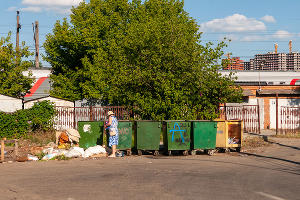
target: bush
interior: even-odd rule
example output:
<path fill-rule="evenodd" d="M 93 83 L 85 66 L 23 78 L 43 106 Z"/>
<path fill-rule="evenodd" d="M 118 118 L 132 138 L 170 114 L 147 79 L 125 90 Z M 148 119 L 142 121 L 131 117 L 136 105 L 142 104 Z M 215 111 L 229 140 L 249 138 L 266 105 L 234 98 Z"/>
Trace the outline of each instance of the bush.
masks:
<path fill-rule="evenodd" d="M 55 115 L 55 109 L 53 104 L 48 101 L 36 102 L 33 107 L 29 109 L 21 110 L 14 113 L 6 113 L 0 112 L 0 138 L 6 137 L 7 138 L 19 138 L 24 136 L 30 131 L 46 131 L 52 129 L 53 125 L 53 119 Z"/>

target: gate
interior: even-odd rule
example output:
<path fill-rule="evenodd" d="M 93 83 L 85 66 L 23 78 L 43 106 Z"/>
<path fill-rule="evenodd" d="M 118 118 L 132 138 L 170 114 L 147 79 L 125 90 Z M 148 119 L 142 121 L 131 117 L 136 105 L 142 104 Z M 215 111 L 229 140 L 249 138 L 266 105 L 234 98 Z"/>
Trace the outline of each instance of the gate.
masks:
<path fill-rule="evenodd" d="M 300 131 L 300 107 L 288 107 L 282 106 L 280 112 L 280 129 L 279 129 L 281 134 L 292 134 L 299 133 Z"/>
<path fill-rule="evenodd" d="M 92 107 L 66 107 L 56 106 L 55 108 L 57 113 L 55 118 L 54 121 L 55 125 L 55 129 L 58 130 L 72 128 L 77 129 L 78 121 L 95 121 L 106 120 L 108 111 L 113 111 L 118 120 L 125 120 L 130 118 L 131 112 L 132 111 L 130 111 L 124 107 L 120 106 L 114 106 Z"/>
<path fill-rule="evenodd" d="M 227 120 L 243 120 L 244 124 L 244 132 L 259 133 L 260 133 L 260 125 L 259 106 L 257 105 L 243 105 L 241 106 L 224 106 L 220 107 L 220 111 L 221 113 L 220 117 Z"/>

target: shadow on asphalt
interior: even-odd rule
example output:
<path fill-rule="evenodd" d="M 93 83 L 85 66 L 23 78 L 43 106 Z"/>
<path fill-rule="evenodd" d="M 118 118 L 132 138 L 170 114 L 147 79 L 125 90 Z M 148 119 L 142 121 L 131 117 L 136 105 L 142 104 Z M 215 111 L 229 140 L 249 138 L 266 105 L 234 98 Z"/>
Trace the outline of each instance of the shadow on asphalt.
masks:
<path fill-rule="evenodd" d="M 261 135 L 254 133 L 247 133 L 250 135 L 255 135 L 263 138 L 264 141 L 270 143 L 270 144 L 274 144 L 285 147 L 291 148 L 296 150 L 300 150 L 300 148 L 298 147 L 286 145 L 276 142 L 272 141 L 269 141 L 268 136 Z"/>
<path fill-rule="evenodd" d="M 295 167 L 297 168 L 292 169 L 292 168 L 287 166 L 283 164 L 281 165 L 277 163 L 268 163 L 276 166 L 276 168 L 272 168 L 255 165 L 249 164 L 245 164 L 238 162 L 222 161 L 207 159 L 199 159 L 199 158 L 197 155 L 197 159 L 181 156 L 182 160 L 192 160 L 202 162 L 212 162 L 216 163 L 233 164 L 248 167 L 252 167 L 262 169 L 264 169 L 276 171 L 283 172 L 295 175 L 300 175 L 300 171 L 298 166 Z M 238 153 L 241 154 L 252 156 L 254 156 L 262 158 L 272 159 L 284 161 L 289 162 L 294 164 L 299 165 L 299 162 L 296 162 L 278 158 L 275 158 L 264 156 L 254 154 L 244 153 Z M 163 160 L 168 160 L 174 158 L 178 158 L 178 156 L 150 156 L 145 158 L 150 159 L 156 160 L 157 159 Z M 277 167 L 282 167 L 281 169 Z"/>
<path fill-rule="evenodd" d="M 262 158 L 266 158 L 271 159 L 278 160 L 291 163 L 298 165 L 300 165 L 300 162 L 298 162 L 294 161 L 281 158 L 274 157 L 270 156 L 266 156 L 255 154 L 243 152 L 240 152 L 240 154 L 251 156 L 259 157 Z"/>

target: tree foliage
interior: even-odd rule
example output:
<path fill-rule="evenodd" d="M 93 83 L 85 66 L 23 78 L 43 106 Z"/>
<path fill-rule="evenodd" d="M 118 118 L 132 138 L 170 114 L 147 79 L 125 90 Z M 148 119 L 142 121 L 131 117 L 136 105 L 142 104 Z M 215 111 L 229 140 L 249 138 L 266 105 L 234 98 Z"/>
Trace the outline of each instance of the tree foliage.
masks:
<path fill-rule="evenodd" d="M 53 93 L 58 96 L 75 100 L 84 98 L 95 99 L 101 99 L 104 104 L 111 105 L 124 105 L 134 109 L 144 119 L 211 119 L 216 117 L 219 104 L 232 101 L 238 101 L 241 97 L 241 90 L 235 87 L 231 76 L 223 77 L 218 71 L 221 67 L 218 62 L 223 54 L 222 50 L 226 45 L 223 41 L 215 46 L 211 43 L 201 45 L 201 33 L 196 22 L 183 8 L 183 2 L 178 0 L 134 0 L 130 1 L 124 0 L 91 0 L 90 3 L 81 3 L 77 8 L 73 8 L 69 23 L 66 19 L 62 22 L 57 21 L 53 29 L 53 34 L 48 35 L 44 46 L 46 50 L 46 60 L 52 65 L 53 71 L 52 79 L 54 83 Z"/>
<path fill-rule="evenodd" d="M 11 33 L 9 33 L 7 37 L 2 37 L 0 40 L 0 94 L 7 95 L 15 97 L 20 97 L 22 93 L 26 93 L 30 88 L 32 83 L 32 79 L 23 75 L 22 72 L 26 70 L 30 67 L 30 61 L 23 61 L 22 59 L 27 57 L 32 54 L 28 51 L 28 47 L 25 47 L 25 43 L 22 43 L 22 47 L 20 49 L 16 50 L 13 45 L 10 41 L 11 37 Z"/>

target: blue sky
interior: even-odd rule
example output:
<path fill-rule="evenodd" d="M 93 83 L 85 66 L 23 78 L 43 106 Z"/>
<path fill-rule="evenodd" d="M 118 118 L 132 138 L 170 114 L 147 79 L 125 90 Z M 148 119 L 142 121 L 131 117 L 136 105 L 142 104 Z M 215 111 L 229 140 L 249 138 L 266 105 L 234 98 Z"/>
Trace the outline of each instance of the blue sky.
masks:
<path fill-rule="evenodd" d="M 300 47 L 300 16 L 298 15 L 300 4 L 300 0 L 225 0 L 185 0 L 185 10 L 189 13 L 191 17 L 195 18 L 203 32 L 202 39 L 203 43 L 210 41 L 217 43 L 225 37 L 232 39 L 225 51 L 227 53 L 232 53 L 232 56 L 238 56 L 247 61 L 256 54 L 274 51 L 274 43 L 278 43 L 278 52 L 288 52 L 288 44 L 289 40 L 293 40 L 293 51 L 299 51 Z M 20 18 L 20 22 L 22 26 L 20 33 L 20 41 L 25 41 L 32 51 L 34 50 L 32 23 L 38 19 L 40 26 L 40 46 L 45 40 L 46 34 L 51 33 L 52 28 L 56 20 L 61 20 L 70 14 L 70 7 L 78 5 L 82 0 L 0 0 L 0 15 L 1 19 L 0 24 L 0 37 L 7 35 L 8 31 L 12 31 L 12 41 L 15 41 L 16 25 L 16 9 L 21 11 Z M 43 53 L 42 46 L 40 52 Z"/>

